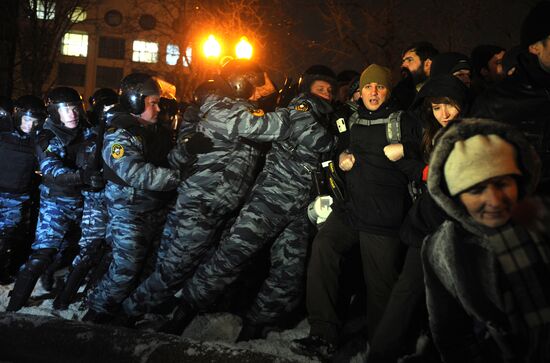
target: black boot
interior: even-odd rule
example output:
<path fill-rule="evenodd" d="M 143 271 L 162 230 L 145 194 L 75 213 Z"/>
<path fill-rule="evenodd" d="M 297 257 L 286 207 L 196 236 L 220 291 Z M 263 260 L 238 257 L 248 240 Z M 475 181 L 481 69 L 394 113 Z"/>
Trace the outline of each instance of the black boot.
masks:
<path fill-rule="evenodd" d="M 76 266 L 69 274 L 66 281 L 65 285 L 61 291 L 54 300 L 53 305 L 54 309 L 63 310 L 67 309 L 70 304 L 75 301 L 78 290 L 83 283 L 88 273 L 92 267 L 92 261 L 85 255 L 79 262 Z"/>
<path fill-rule="evenodd" d="M 25 305 L 33 290 L 40 275 L 46 270 L 52 259 L 57 249 L 40 249 L 33 253 L 28 261 L 18 275 L 13 289 L 10 293 L 10 300 L 6 309 L 6 311 L 17 311 Z"/>
<path fill-rule="evenodd" d="M 313 335 L 308 335 L 307 337 L 293 340 L 290 345 L 290 350 L 294 353 L 310 357 L 316 357 L 324 361 L 329 361 L 336 352 L 336 346 L 319 336 Z"/>
<path fill-rule="evenodd" d="M 13 283 L 15 280 L 14 276 L 10 273 L 11 268 L 11 264 L 10 251 L 8 250 L 9 251 L 0 252 L 0 285 L 7 285 Z"/>
<path fill-rule="evenodd" d="M 13 283 L 15 279 L 10 272 L 11 268 L 11 258 L 10 239 L 9 241 L 11 229 L 0 234 L 0 285 L 5 285 Z"/>
<path fill-rule="evenodd" d="M 69 265 L 72 260 L 71 256 L 75 257 L 68 251 L 63 251 L 63 252 L 56 254 L 54 259 L 52 263 L 50 263 L 48 267 L 41 277 L 40 279 L 43 287 L 46 291 L 51 292 L 56 288 L 60 288 L 56 285 L 55 272 Z M 62 282 L 62 279 L 59 281 Z"/>
<path fill-rule="evenodd" d="M 198 311 L 186 303 L 182 303 L 174 312 L 172 318 L 157 329 L 157 332 L 167 333 L 168 334 L 181 335 L 185 329 L 197 315 Z"/>
<path fill-rule="evenodd" d="M 82 318 L 81 321 L 86 322 L 90 322 L 96 324 L 107 324 L 111 322 L 115 317 L 113 314 L 94 311 L 96 310 L 89 309 Z"/>

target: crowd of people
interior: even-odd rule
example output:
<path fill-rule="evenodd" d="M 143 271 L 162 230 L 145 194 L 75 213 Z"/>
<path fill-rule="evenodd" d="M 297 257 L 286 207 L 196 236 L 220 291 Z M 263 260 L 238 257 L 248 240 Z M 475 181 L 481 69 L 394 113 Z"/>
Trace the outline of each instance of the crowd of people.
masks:
<path fill-rule="evenodd" d="M 455 52 L 440 52 L 429 42 L 416 42 L 402 51 L 401 80 L 393 82 L 390 68 L 372 63 L 360 73 L 349 71 L 338 77 L 329 67 L 318 65 L 307 68 L 298 84 L 278 92 L 267 74 L 251 60 L 229 60 L 216 76 L 196 89 L 193 103 L 182 109 L 163 95 L 156 78 L 144 73 L 133 73 L 122 79 L 119 92 L 100 88 L 90 99 L 90 110 L 86 112 L 79 92 L 69 87 L 54 87 L 43 100 L 30 94 L 18 98 L 12 106 L 2 99 L 0 145 L 0 283 L 13 285 L 6 311 L 16 312 L 26 305 L 39 279 L 44 288 L 55 293 L 54 309 L 66 309 L 83 291 L 87 310 L 82 321 L 181 334 L 196 315 L 229 298 L 240 300 L 240 294 L 228 294 L 240 280 L 259 280 L 252 298 L 240 312 L 243 323 L 238 341 L 266 338 L 268 332 L 286 327 L 304 304 L 310 328 L 309 336 L 293 341 L 290 349 L 299 354 L 329 360 L 347 340 L 342 328 L 352 305 L 360 300 L 366 319 L 367 362 L 425 361 L 430 362 L 550 362 L 550 349 L 550 248 L 549 209 L 550 171 L 550 2 L 544 0 L 533 8 L 521 27 L 521 45 L 510 50 L 487 44 L 476 46 L 469 56 Z M 416 346 L 420 335 L 432 342 L 423 351 Z M 321 217 L 325 201 L 331 200 L 330 214 Z M 251 272 L 258 262 L 265 267 L 265 274 Z M 69 265 L 67 274 L 58 280 L 56 272 Z M 149 321 L 162 314 L 166 319 Z"/>

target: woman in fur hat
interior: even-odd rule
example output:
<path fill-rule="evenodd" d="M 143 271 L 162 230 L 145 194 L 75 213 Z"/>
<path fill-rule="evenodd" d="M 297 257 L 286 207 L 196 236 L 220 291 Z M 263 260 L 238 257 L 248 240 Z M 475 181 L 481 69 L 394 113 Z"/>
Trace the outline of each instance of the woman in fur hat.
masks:
<path fill-rule="evenodd" d="M 430 161 L 430 172 L 428 178 L 428 189 L 433 198 L 449 217 L 434 234 L 424 241 L 422 252 L 430 326 L 434 340 L 445 362 L 550 362 L 550 288 L 547 282 L 550 277 L 549 213 L 541 201 L 529 197 L 538 180 L 540 164 L 533 149 L 520 132 L 506 125 L 489 120 L 466 119 L 451 124 L 440 134 Z M 474 325 L 481 326 L 490 334 L 493 350 L 485 349 L 479 343 Z"/>

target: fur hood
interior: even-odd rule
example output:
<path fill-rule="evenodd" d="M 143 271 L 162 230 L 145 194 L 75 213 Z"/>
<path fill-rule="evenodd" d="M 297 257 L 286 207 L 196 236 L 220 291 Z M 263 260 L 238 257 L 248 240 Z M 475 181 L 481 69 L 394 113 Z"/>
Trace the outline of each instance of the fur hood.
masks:
<path fill-rule="evenodd" d="M 444 165 L 456 141 L 464 140 L 478 134 L 487 135 L 495 134 L 514 145 L 517 151 L 518 159 L 518 165 L 523 174 L 521 179 L 520 192 L 520 198 L 533 193 L 539 180 L 540 168 L 540 161 L 535 151 L 525 138 L 522 133 L 509 125 L 486 119 L 469 118 L 460 120 L 450 123 L 447 127 L 440 130 L 436 137 L 436 144 L 429 164 L 428 189 L 433 198 L 449 216 L 456 220 L 467 230 L 475 235 L 482 236 L 486 234 L 486 228 L 474 221 L 463 206 L 454 198 L 450 196 L 444 176 Z M 490 158 L 491 154 L 486 156 Z"/>

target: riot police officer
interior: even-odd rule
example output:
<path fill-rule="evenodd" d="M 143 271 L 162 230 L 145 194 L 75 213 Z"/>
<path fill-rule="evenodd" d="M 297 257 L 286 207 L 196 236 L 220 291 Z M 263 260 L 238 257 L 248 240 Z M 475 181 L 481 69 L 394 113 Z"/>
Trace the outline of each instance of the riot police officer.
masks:
<path fill-rule="evenodd" d="M 78 289 L 91 269 L 99 268 L 92 274 L 91 280 L 97 280 L 106 270 L 106 265 L 110 259 L 110 247 L 106 241 L 106 233 L 108 217 L 105 200 L 104 183 L 99 184 L 95 188 L 89 187 L 81 189 L 84 200 L 81 226 L 81 236 L 79 242 L 79 252 L 72 262 L 71 270 L 63 287 L 54 301 L 53 306 L 57 309 L 64 309 L 75 299 Z M 97 175 L 102 175 L 102 160 L 101 153 L 106 125 L 106 111 L 118 103 L 118 94 L 110 88 L 99 88 L 89 99 L 91 110 L 87 111 L 88 120 L 92 128 L 94 146 L 86 156 L 86 169 L 94 170 Z M 88 281 L 90 286 L 97 281 Z"/>
<path fill-rule="evenodd" d="M 27 95 L 17 99 L 15 103 L 15 111 L 13 117 L 14 127 L 13 131 L 0 133 L 0 168 L 1 172 L 0 177 L 0 283 L 12 283 L 11 274 L 13 266 L 12 256 L 15 249 L 26 249 L 23 245 L 30 228 L 30 215 L 32 204 L 32 191 L 37 185 L 37 179 L 34 172 L 37 168 L 34 143 L 36 133 L 42 126 L 46 117 L 46 109 L 44 104 L 38 97 Z"/>
<path fill-rule="evenodd" d="M 244 318 L 244 323 L 238 341 L 265 338 L 268 331 L 276 328 L 300 302 L 305 278 L 307 252 L 313 229 L 307 217 L 307 207 L 315 195 L 313 176 L 321 167 L 322 157 L 331 150 L 334 140 L 328 129 L 332 105 L 335 79 L 327 67 L 318 66 L 305 76 L 302 85 L 303 92 L 289 103 L 290 137 L 274 142 L 267 154 L 265 165 L 230 231 L 224 237 L 211 257 L 199 266 L 192 277 L 183 285 L 181 306 L 175 313 L 172 322 L 163 327 L 164 332 L 181 334 L 193 311 L 212 305 L 226 288 L 237 279 L 249 261 L 259 255 L 262 249 L 269 247 L 271 260 L 269 274 Z"/>
<path fill-rule="evenodd" d="M 84 185 L 95 185 L 98 181 L 98 176 L 82 167 L 82 154 L 89 146 L 88 142 L 91 134 L 79 125 L 85 117 L 81 96 L 76 90 L 68 87 L 56 87 L 47 94 L 47 109 L 49 117 L 45 120 L 44 129 L 38 140 L 38 157 L 42 179 L 40 187 L 40 208 L 35 240 L 32 246 L 32 252 L 27 262 L 20 270 L 6 311 L 18 311 L 27 301 L 40 275 L 59 258 L 63 258 L 68 247 L 66 237 L 70 230 L 78 229 L 82 211 L 82 201 L 81 190 Z"/>
<path fill-rule="evenodd" d="M 104 164 L 103 175 L 106 180 L 105 195 L 109 218 L 107 233 L 110 237 L 113 257 L 108 271 L 92 292 L 88 298 L 89 309 L 83 320 L 102 323 L 112 320 L 115 316 L 120 304 L 136 284 L 148 257 L 152 254 L 154 237 L 159 234 L 164 221 L 165 207 L 174 194 L 169 192 L 174 190 L 180 181 L 182 174 L 179 170 L 170 169 L 166 157 L 169 149 L 159 147 L 159 143 L 166 144 L 165 140 L 158 138 L 154 128 L 160 110 L 159 105 L 161 90 L 156 80 L 149 75 L 142 73 L 134 73 L 127 76 L 122 80 L 119 104 L 109 110 L 108 122 L 110 126 L 105 135 L 102 153 Z"/>
<path fill-rule="evenodd" d="M 207 95 L 200 109 L 201 120 L 195 124 L 195 130 L 203 134 L 213 142 L 213 151 L 198 154 L 196 164 L 197 171 L 178 186 L 178 198 L 174 208 L 169 214 L 160 245 L 156 269 L 124 302 L 123 306 L 126 313 L 132 316 L 138 316 L 169 299 L 188 274 L 194 271 L 197 266 L 216 241 L 212 237 L 214 231 L 233 213 L 241 206 L 255 178 L 257 165 L 261 152 L 257 141 L 269 141 L 287 138 L 290 130 L 289 111 L 283 108 L 269 114 L 258 108 L 252 102 L 266 93 L 275 91 L 273 87 L 265 87 L 267 77 L 254 62 L 242 60 L 231 60 L 221 70 L 216 93 Z M 175 165 L 190 149 L 182 143 L 189 136 L 182 132 L 179 137 L 179 146 L 172 155 Z"/>

